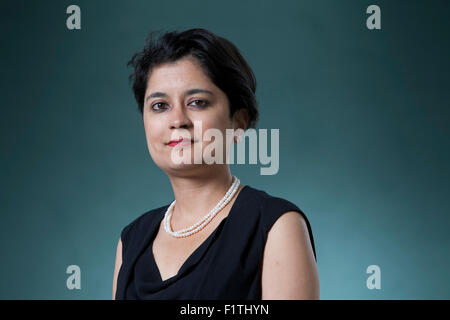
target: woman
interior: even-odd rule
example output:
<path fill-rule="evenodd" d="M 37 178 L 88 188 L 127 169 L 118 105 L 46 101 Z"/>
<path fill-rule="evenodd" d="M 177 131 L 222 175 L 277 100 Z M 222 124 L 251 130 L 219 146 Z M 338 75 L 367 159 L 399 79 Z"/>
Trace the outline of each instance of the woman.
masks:
<path fill-rule="evenodd" d="M 135 69 L 131 76 L 135 97 L 142 115 L 149 152 L 154 162 L 167 174 L 173 189 L 175 200 L 171 203 L 143 214 L 123 229 L 117 247 L 113 286 L 113 299 L 319 299 L 319 282 L 313 237 L 310 225 L 304 213 L 294 204 L 286 200 L 271 196 L 265 192 L 240 183 L 239 179 L 231 175 L 227 161 L 206 163 L 204 156 L 200 162 L 174 162 L 174 154 L 181 154 L 192 160 L 198 155 L 197 146 L 203 151 L 211 142 L 203 135 L 212 128 L 226 135 L 226 129 L 243 130 L 254 126 L 259 116 L 255 97 L 256 82 L 252 71 L 235 46 L 227 40 L 203 29 L 193 29 L 182 32 L 168 32 L 155 41 L 151 35 L 144 49 L 133 56 L 129 63 Z M 234 136 L 234 142 L 239 142 L 239 136 Z M 224 143 L 226 153 L 229 145 Z"/>

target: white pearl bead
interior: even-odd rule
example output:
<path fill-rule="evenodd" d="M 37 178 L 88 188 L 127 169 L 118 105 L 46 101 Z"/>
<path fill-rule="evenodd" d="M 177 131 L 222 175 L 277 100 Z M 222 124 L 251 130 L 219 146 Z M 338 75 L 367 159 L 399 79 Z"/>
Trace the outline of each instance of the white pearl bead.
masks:
<path fill-rule="evenodd" d="M 236 193 L 240 184 L 240 181 L 237 177 L 233 176 L 234 181 L 229 189 L 225 195 L 211 211 L 207 214 L 199 221 L 193 225 L 187 228 L 180 230 L 176 231 L 172 231 L 170 225 L 170 221 L 172 216 L 173 210 L 176 200 L 171 203 L 166 212 L 164 217 L 163 224 L 166 231 L 168 233 L 175 237 L 186 237 L 198 232 L 206 226 L 214 217 L 219 211 L 229 203 Z"/>

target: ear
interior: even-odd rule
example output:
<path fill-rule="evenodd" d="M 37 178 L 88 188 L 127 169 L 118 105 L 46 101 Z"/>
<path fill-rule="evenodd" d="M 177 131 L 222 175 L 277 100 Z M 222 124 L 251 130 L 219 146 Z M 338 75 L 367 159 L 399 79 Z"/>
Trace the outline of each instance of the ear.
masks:
<path fill-rule="evenodd" d="M 235 130 L 239 128 L 246 130 L 248 123 L 248 114 L 247 110 L 242 108 L 236 111 L 235 112 L 233 116 L 233 129 Z"/>

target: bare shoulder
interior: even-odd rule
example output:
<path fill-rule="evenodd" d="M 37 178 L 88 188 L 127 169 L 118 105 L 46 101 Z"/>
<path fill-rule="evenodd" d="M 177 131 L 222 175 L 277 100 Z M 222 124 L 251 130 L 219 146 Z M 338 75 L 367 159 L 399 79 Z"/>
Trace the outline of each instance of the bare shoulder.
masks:
<path fill-rule="evenodd" d="M 309 234 L 308 228 L 304 217 L 299 212 L 293 211 L 288 211 L 281 215 L 275 222 L 270 230 L 269 229 L 266 245 L 266 251 L 270 252 L 279 252 L 276 254 L 281 255 L 285 252 L 295 251 L 297 254 L 300 253 L 305 256 L 311 256 L 315 261 Z M 277 251 L 279 249 L 282 251 Z"/>
<path fill-rule="evenodd" d="M 288 211 L 281 215 L 275 222 L 269 231 L 265 247 L 263 260 L 262 283 L 262 299 L 319 299 L 319 280 L 317 267 L 309 236 L 308 229 L 305 219 L 299 212 L 293 211 Z"/>
<path fill-rule="evenodd" d="M 116 255 L 114 271 L 113 279 L 112 298 L 114 301 L 115 299 L 116 292 L 117 286 L 117 282 L 118 274 L 122 264 L 122 242 L 120 236 L 119 238 L 116 249 Z"/>
<path fill-rule="evenodd" d="M 297 232 L 306 233 L 308 236 L 308 231 L 305 219 L 299 212 L 293 211 L 288 211 L 281 215 L 276 221 L 272 227 L 268 232 L 274 234 L 280 233 L 279 230 L 286 232 L 288 231 L 293 232 Z"/>

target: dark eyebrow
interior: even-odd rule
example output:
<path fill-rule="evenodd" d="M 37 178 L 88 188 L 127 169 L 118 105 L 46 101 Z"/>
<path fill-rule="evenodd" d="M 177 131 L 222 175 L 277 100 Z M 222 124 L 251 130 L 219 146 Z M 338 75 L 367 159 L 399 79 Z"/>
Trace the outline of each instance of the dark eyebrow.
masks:
<path fill-rule="evenodd" d="M 184 96 L 195 95 L 193 94 L 201 93 L 205 93 L 210 95 L 213 96 L 213 93 L 210 91 L 205 89 L 195 88 L 196 89 L 191 89 L 186 91 L 184 94 Z M 151 99 L 152 98 L 167 98 L 168 96 L 166 93 L 162 92 L 153 92 L 147 97 L 147 101 Z"/>
<path fill-rule="evenodd" d="M 167 94 L 166 94 L 162 92 L 155 92 L 151 93 L 147 98 L 147 101 L 151 99 L 152 98 L 159 98 L 163 97 L 166 98 L 168 97 Z"/>

